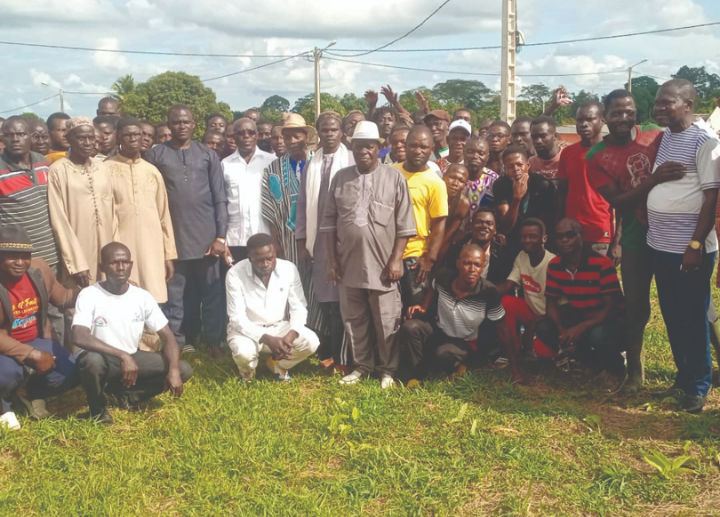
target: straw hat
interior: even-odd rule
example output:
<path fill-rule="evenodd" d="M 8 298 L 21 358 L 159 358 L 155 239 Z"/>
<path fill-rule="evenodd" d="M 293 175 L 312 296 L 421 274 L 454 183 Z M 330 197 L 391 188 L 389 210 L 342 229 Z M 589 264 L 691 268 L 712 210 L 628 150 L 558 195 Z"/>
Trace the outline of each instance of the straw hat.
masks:
<path fill-rule="evenodd" d="M 300 115 L 296 113 L 286 113 L 283 117 L 283 124 L 280 130 L 291 129 L 304 129 L 308 137 L 308 143 L 317 141 L 317 133 L 314 127 L 306 124 L 305 119 Z"/>

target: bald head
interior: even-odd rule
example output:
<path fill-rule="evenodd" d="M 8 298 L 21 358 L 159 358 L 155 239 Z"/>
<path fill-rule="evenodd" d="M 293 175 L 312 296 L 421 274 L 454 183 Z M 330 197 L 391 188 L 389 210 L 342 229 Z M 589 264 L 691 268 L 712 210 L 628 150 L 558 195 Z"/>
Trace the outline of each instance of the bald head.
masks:
<path fill-rule="evenodd" d="M 4 129 L 11 126 L 16 127 L 20 127 L 25 130 L 29 133 L 32 129 L 30 123 L 27 119 L 23 118 L 20 116 L 12 116 L 2 121 L 2 129 Z"/>
<path fill-rule="evenodd" d="M 119 253 L 126 253 L 127 260 L 131 260 L 131 253 L 128 247 L 122 243 L 116 242 L 111 242 L 103 247 L 100 254 L 101 264 L 106 265 L 110 263 L 115 256 Z"/>
<path fill-rule="evenodd" d="M 474 243 L 469 243 L 462 248 L 459 257 L 461 259 L 466 256 L 475 256 L 479 255 L 482 256 L 484 262 L 485 254 L 483 249 L 478 245 Z"/>
<path fill-rule="evenodd" d="M 694 103 L 696 99 L 696 90 L 693 83 L 685 79 L 678 78 L 667 81 L 663 84 L 660 89 L 666 89 L 679 97 L 684 101 L 691 101 Z"/>
<path fill-rule="evenodd" d="M 432 131 L 426 125 L 422 124 L 416 124 L 410 128 L 408 135 L 408 139 L 412 136 L 421 135 L 429 135 L 432 140 Z"/>
<path fill-rule="evenodd" d="M 684 79 L 673 79 L 663 84 L 658 90 L 655 97 L 653 111 L 654 117 L 658 125 L 668 127 L 672 133 L 678 133 L 683 131 L 692 125 L 695 119 L 694 112 L 694 107 L 696 96 L 696 91 L 694 86 L 691 82 Z"/>

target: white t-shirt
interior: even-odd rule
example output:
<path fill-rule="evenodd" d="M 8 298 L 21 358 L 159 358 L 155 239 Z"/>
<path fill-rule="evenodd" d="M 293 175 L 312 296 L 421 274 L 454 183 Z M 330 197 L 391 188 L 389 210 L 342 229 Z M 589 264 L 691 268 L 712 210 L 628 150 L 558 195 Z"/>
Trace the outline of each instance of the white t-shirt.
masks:
<path fill-rule="evenodd" d="M 535 267 L 531 267 L 529 255 L 522 250 L 515 260 L 513 268 L 508 278 L 509 279 L 523 288 L 524 298 L 530 309 L 537 316 L 546 315 L 546 304 L 545 291 L 548 263 L 556 256 L 548 251 L 545 251 L 545 255 L 542 261 Z"/>
<path fill-rule="evenodd" d="M 145 325 L 152 331 L 157 332 L 169 323 L 154 298 L 149 292 L 141 288 L 131 285 L 123 295 L 115 295 L 102 288 L 99 282 L 82 290 L 77 298 L 72 326 L 81 326 L 89 328 L 94 336 L 106 344 L 129 354 L 133 354 L 137 352 Z"/>

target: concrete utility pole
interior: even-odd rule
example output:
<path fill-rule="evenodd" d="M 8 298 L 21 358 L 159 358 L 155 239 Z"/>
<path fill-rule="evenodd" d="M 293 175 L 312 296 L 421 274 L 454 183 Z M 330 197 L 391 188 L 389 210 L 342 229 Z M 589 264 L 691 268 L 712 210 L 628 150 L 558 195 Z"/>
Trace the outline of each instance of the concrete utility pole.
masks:
<path fill-rule="evenodd" d="M 319 115 L 321 107 L 320 102 L 320 60 L 321 52 L 319 48 L 315 47 L 313 52 L 314 66 L 314 77 L 315 87 L 314 94 L 315 114 L 316 120 Z M 311 124 L 315 121 L 308 121 L 306 122 Z"/>
<path fill-rule="evenodd" d="M 517 24 L 517 4 L 516 0 L 503 0 L 502 21 L 502 58 L 501 65 L 502 69 L 501 84 L 501 119 L 510 124 L 516 119 L 516 83 L 515 79 L 516 69 L 516 46 Z"/>
<path fill-rule="evenodd" d="M 313 51 L 315 88 L 314 96 L 315 112 L 315 118 L 317 118 L 321 112 L 320 93 L 320 60 L 322 56 L 322 52 L 336 44 L 336 41 L 332 41 L 329 45 L 322 49 L 315 47 Z M 312 125 L 316 121 L 305 121 Z"/>
<path fill-rule="evenodd" d="M 645 59 L 633 65 L 628 68 L 628 91 L 632 93 L 632 69 L 648 61 Z"/>

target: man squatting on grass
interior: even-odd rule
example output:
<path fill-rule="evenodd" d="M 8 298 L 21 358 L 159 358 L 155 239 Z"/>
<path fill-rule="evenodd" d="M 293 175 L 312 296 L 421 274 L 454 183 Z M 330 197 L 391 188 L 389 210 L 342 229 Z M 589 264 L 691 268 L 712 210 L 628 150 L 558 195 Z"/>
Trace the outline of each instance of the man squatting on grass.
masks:
<path fill-rule="evenodd" d="M 691 413 L 701 412 L 711 381 L 710 339 L 718 326 L 710 306 L 709 283 L 717 247 L 713 221 L 720 182 L 720 141 L 694 116 L 695 90 L 689 82 L 675 79 L 659 88 L 655 101 L 656 120 L 668 129 L 636 126 L 636 103 L 628 90 L 613 90 L 603 102 L 586 102 L 574 113 L 580 143 L 567 147 L 549 115 L 513 123 L 485 120 L 473 129 L 473 114 L 464 108 L 454 111 L 453 122 L 444 110 L 429 110 L 429 98 L 416 96 L 420 109 L 410 115 L 388 85 L 381 90 L 393 107 L 346 115 L 324 114 L 312 127 L 298 114 L 288 115 L 280 126 L 261 123 L 268 164 L 236 161 L 237 137 L 248 137 L 245 161 L 259 153 L 258 109 L 245 112 L 248 119 L 234 125 L 215 115 L 207 119 L 206 145 L 193 141 L 194 117 L 187 105 L 170 108 L 166 124 L 150 128 L 140 155 L 157 166 L 165 184 L 153 189 L 155 206 L 168 205 L 178 256 L 171 276 L 165 317 L 150 293 L 127 282 L 133 265 L 130 253 L 114 232 L 117 191 L 105 175 L 97 174 L 88 193 L 68 192 L 72 199 L 60 207 L 56 184 L 49 205 L 58 214 L 72 206 L 79 231 L 95 236 L 85 255 L 102 252 L 95 285 L 81 281 L 69 347 L 81 349 L 76 362 L 54 342 L 46 319 L 50 304 L 70 309 L 75 294 L 59 286 L 50 271 L 28 254 L 34 249 L 45 252 L 35 220 L 5 219 L 21 228 L 0 227 L 0 362 L 3 421 L 15 425 L 11 398 L 17 394 L 35 419 L 49 415 L 42 398 L 71 388 L 80 376 L 94 418 L 110 423 L 106 395 L 111 393 L 123 408 L 167 390 L 179 396 L 192 370 L 178 358 L 184 333 L 204 338 L 213 358 L 223 358 L 223 303 L 228 315 L 227 342 L 244 382 L 253 379 L 261 350 L 275 357 L 268 363 L 276 380 L 290 381 L 289 369 L 316 351 L 319 334 L 329 336 L 327 316 L 337 319 L 328 350 L 348 350 L 321 362 L 347 386 L 376 373 L 385 389 L 413 365 L 412 377 L 424 377 L 433 366 L 459 374 L 481 352 L 504 356 L 516 381 L 525 381 L 516 357 L 526 343 L 524 359 L 548 358 L 573 362 L 603 379 L 605 390 L 632 395 L 643 387 L 643 331 L 650 315 L 650 284 L 655 274 L 662 309 L 678 370 L 674 387 L 685 392 L 679 410 Z M 56 113 L 48 121 L 49 146 L 38 128 L 11 117 L 3 126 L 0 180 L 0 214 L 12 214 L 47 202 L 45 187 L 62 170 L 75 181 L 107 167 L 93 156 L 99 140 L 87 118 Z M 297 211 L 312 215 L 312 229 L 325 240 L 326 269 L 296 247 L 307 235 L 297 232 Z M 248 257 L 226 272 L 217 263 L 233 261 L 225 237 L 229 230 L 246 236 Z M 77 244 L 64 228 L 52 222 L 61 266 L 69 264 Z M 161 354 L 137 350 L 144 328 L 158 332 L 165 345 Z M 338 291 L 340 313 L 317 310 L 318 291 Z M 314 186 L 312 212 L 298 205 L 298 196 L 309 182 Z M 118 106 L 104 99 L 97 115 L 117 117 Z M 269 227 L 283 247 L 276 250 L 261 227 Z M 109 124 L 99 139 L 118 142 Z M 244 186 L 260 185 L 249 199 Z M 44 174 L 45 161 L 52 163 L 49 182 Z M 228 206 L 237 216 L 228 227 Z M 622 287 L 614 265 L 623 268 Z M 230 156 L 222 168 L 218 156 Z M 195 351 L 187 341 L 181 351 Z M 226 273 L 226 295 L 220 288 Z M 601 136 L 604 121 L 610 134 Z"/>

